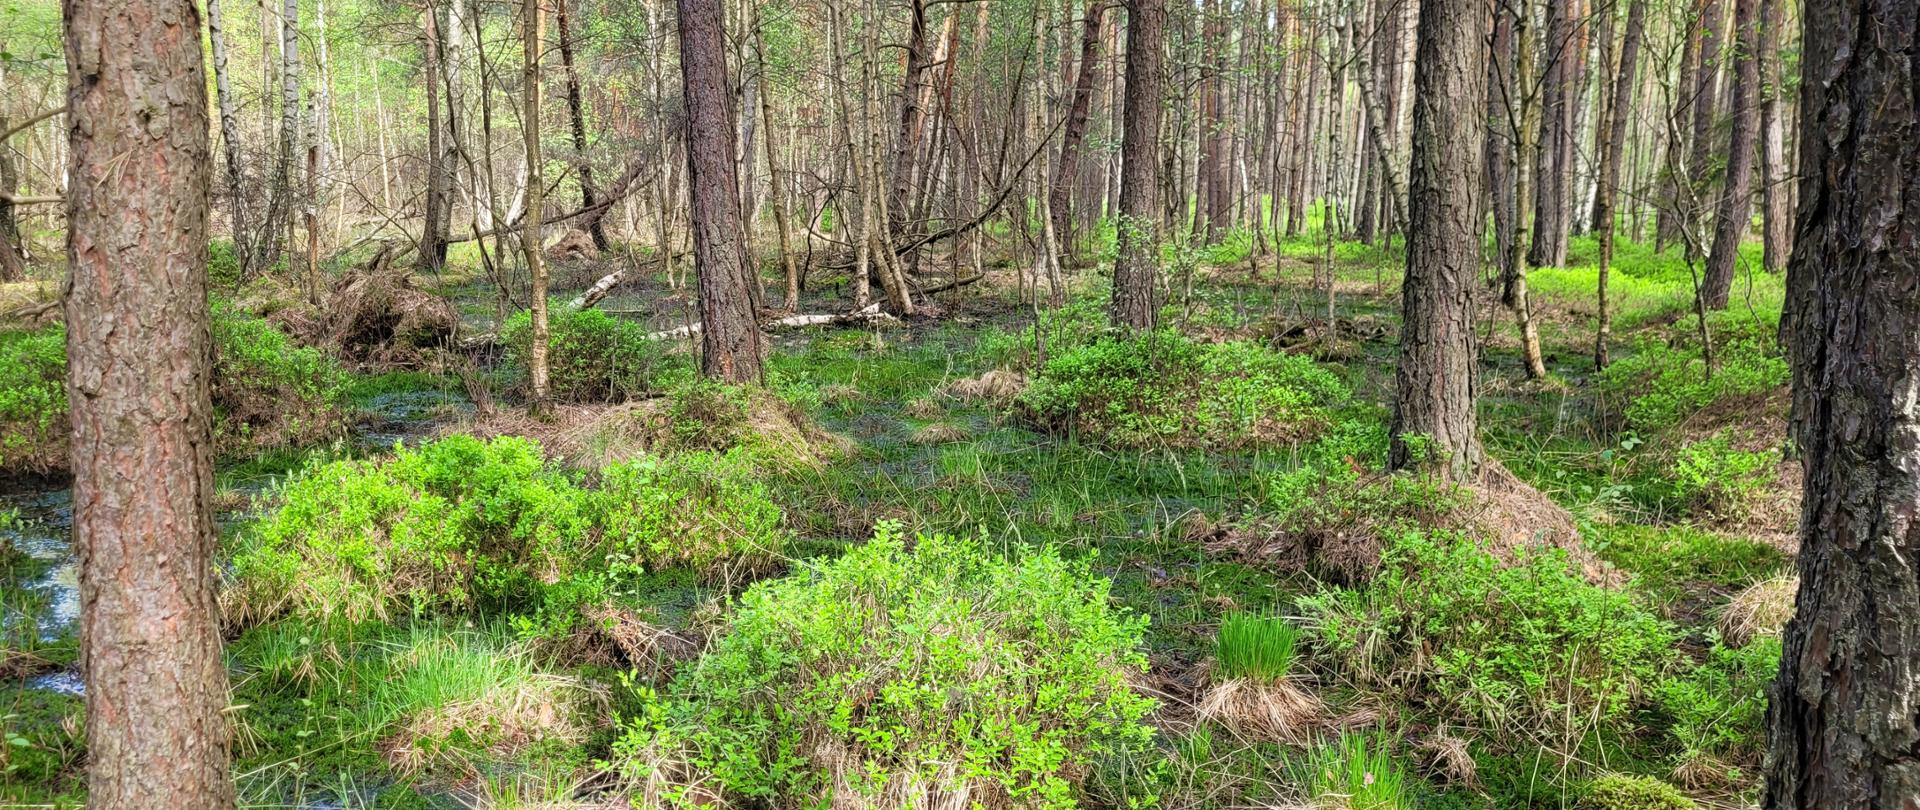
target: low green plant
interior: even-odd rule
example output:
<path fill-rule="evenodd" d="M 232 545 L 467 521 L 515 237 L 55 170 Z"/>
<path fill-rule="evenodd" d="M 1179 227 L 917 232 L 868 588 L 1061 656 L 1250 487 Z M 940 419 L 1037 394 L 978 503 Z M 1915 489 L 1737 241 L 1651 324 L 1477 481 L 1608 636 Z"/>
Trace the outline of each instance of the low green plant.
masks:
<path fill-rule="evenodd" d="M 1343 733 L 1339 738 L 1320 747 L 1308 761 L 1305 781 L 1315 807 L 1349 810 L 1407 810 L 1415 805 L 1411 790 L 1416 781 L 1394 757 L 1390 741 L 1380 735 Z"/>
<path fill-rule="evenodd" d="M 1336 376 L 1307 358 L 1279 353 L 1248 343 L 1203 344 L 1170 330 L 1130 338 L 1108 337 L 1053 357 L 1017 400 L 1022 413 L 1041 429 L 1077 433 L 1100 442 L 1123 446 L 1183 446 L 1216 448 L 1290 444 L 1310 437 L 1324 427 L 1335 409 L 1348 401 L 1350 394 Z"/>
<path fill-rule="evenodd" d="M 779 556 L 786 543 L 786 533 L 781 527 L 782 514 L 765 485 L 753 476 L 755 457 L 738 449 L 724 453 L 690 452 L 667 458 L 647 456 L 607 467 L 592 498 L 596 522 L 607 544 L 607 569 L 617 575 L 624 572 L 636 575 L 647 568 L 686 566 L 705 572 L 734 563 L 760 565 Z"/>
<path fill-rule="evenodd" d="M 1741 450 L 1734 446 L 1729 431 L 1718 431 L 1711 437 L 1681 445 L 1667 469 L 1667 477 L 1675 498 L 1696 515 L 1725 515 L 1743 510 L 1763 493 L 1773 478 L 1777 456 L 1774 452 Z"/>
<path fill-rule="evenodd" d="M 731 385 L 702 377 L 676 386 L 669 393 L 667 411 L 671 443 L 675 449 L 708 450 L 725 450 L 736 446 L 750 434 L 749 409 L 751 392 L 747 387 Z"/>
<path fill-rule="evenodd" d="M 1598 777 L 1587 783 L 1576 805 L 1580 810 L 1694 810 L 1698 805 L 1672 785 L 1651 777 L 1613 773 Z"/>
<path fill-rule="evenodd" d="M 0 470 L 22 470 L 40 473 L 64 466 L 67 430 L 65 378 L 66 370 L 64 329 L 58 325 L 41 330 L 0 332 Z"/>
<path fill-rule="evenodd" d="M 212 398 L 216 414 L 216 433 L 228 449 L 260 449 L 304 445 L 341 434 L 344 421 L 341 406 L 346 375 L 335 361 L 316 348 L 298 345 L 274 324 L 218 302 L 213 309 L 212 331 L 216 348 Z"/>
<path fill-rule="evenodd" d="M 1589 583 L 1560 551 L 1529 552 L 1510 565 L 1478 548 L 1467 536 L 1445 531 L 1405 531 L 1391 538 L 1379 574 L 1364 587 L 1328 590 L 1302 600 L 1326 649 L 1343 658 L 1350 675 L 1363 683 L 1400 687 L 1405 699 L 1442 717 L 1469 717 L 1488 726 L 1492 741 L 1515 745 L 1570 731 L 1569 724 L 1625 722 L 1638 697 L 1658 680 L 1674 644 L 1674 629 L 1637 604 L 1629 594 Z"/>
<path fill-rule="evenodd" d="M 663 391 L 662 378 L 680 367 L 666 357 L 668 342 L 646 339 L 646 328 L 635 322 L 621 319 L 596 309 L 578 309 L 566 306 L 549 307 L 549 339 L 548 354 L 550 395 L 555 401 L 581 403 L 619 401 Z M 526 386 L 532 340 L 531 315 L 524 311 L 509 317 L 500 332 L 507 350 L 505 363 L 519 386 Z"/>
<path fill-rule="evenodd" d="M 1733 765 L 1756 766 L 1765 748 L 1766 690 L 1777 674 L 1783 646 L 1777 637 L 1758 637 L 1742 648 L 1715 641 L 1703 661 L 1659 682 L 1653 690 L 1653 702 L 1667 721 L 1667 733 L 1678 748 L 1677 759 L 1682 763 L 1704 758 Z"/>
<path fill-rule="evenodd" d="M 1220 675 L 1226 678 L 1245 678 L 1263 681 L 1285 679 L 1292 671 L 1296 654 L 1297 628 L 1285 618 L 1234 612 L 1223 619 L 1217 634 L 1215 656 Z"/>
<path fill-rule="evenodd" d="M 1789 380 L 1789 369 L 1773 335 L 1778 313 L 1772 322 L 1727 312 L 1710 319 L 1715 347 L 1714 365 L 1710 372 L 1699 348 L 1699 340 L 1682 325 L 1674 326 L 1675 338 L 1642 337 L 1631 352 L 1612 364 L 1600 376 L 1601 387 L 1619 407 L 1626 426 L 1647 435 L 1671 428 L 1704 411 L 1736 407 L 1741 399 L 1762 399 L 1780 393 Z"/>
<path fill-rule="evenodd" d="M 1103 755 L 1144 746 L 1152 734 L 1140 721 L 1153 702 L 1133 692 L 1127 681 L 1145 668 L 1141 620 L 1110 606 L 1107 580 L 1047 549 L 1002 556 L 980 541 L 921 535 L 909 546 L 897 527 L 882 523 L 872 541 L 833 561 L 815 561 L 801 574 L 758 584 L 741 597 L 717 643 L 674 682 L 670 702 L 634 721 L 615 751 L 632 780 L 654 779 L 661 766 L 638 752 L 680 747 L 695 771 L 710 775 L 727 800 L 785 805 L 827 800 L 940 801 L 963 796 L 978 804 L 1057 808 L 1076 807 L 1082 778 Z"/>

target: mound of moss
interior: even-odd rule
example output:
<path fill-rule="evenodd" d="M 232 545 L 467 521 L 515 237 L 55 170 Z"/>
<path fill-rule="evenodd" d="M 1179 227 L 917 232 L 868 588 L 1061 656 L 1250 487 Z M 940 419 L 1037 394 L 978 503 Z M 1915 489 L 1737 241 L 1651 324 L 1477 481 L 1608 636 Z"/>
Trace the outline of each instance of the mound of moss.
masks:
<path fill-rule="evenodd" d="M 779 511 L 743 456 L 688 453 L 669 460 L 641 458 L 604 469 L 599 488 L 591 488 L 547 461 L 537 442 L 509 435 L 486 441 L 458 434 L 417 448 L 400 448 L 389 458 L 335 461 L 310 468 L 283 487 L 279 509 L 242 534 L 233 563 L 238 584 L 228 599 L 230 617 L 246 623 L 288 614 L 314 619 L 354 622 L 415 614 L 539 615 L 562 625 L 570 624 L 577 607 L 603 601 L 648 569 L 682 565 L 709 572 L 735 562 L 774 559 L 784 544 Z"/>
<path fill-rule="evenodd" d="M 1015 402 L 1021 414 L 1037 427 L 1052 432 L 1071 433 L 1116 446 L 1173 446 L 1215 449 L 1293 444 L 1316 435 L 1352 395 L 1334 374 L 1305 357 L 1283 354 L 1246 342 L 1200 343 L 1171 330 L 1129 338 L 1106 337 L 1050 358 Z"/>
<path fill-rule="evenodd" d="M 556 402 L 573 403 L 619 402 L 665 390 L 659 377 L 670 368 L 684 369 L 684 364 L 675 365 L 665 356 L 671 342 L 647 339 L 645 330 L 640 324 L 614 317 L 599 310 L 560 306 L 550 308 L 548 357 L 550 395 Z M 531 314 L 522 311 L 509 318 L 500 332 L 506 349 L 506 367 L 512 385 L 524 390 L 530 383 L 527 376 L 532 345 Z"/>
<path fill-rule="evenodd" d="M 344 373 L 320 350 L 300 346 L 273 324 L 223 304 L 214 305 L 212 323 L 215 357 L 212 379 L 215 443 L 222 455 L 244 454 L 280 447 L 300 446 L 341 435 L 346 422 L 341 407 Z M 67 465 L 67 420 L 65 328 L 57 324 L 39 330 L 0 332 L 0 472 L 58 473 Z"/>
<path fill-rule="evenodd" d="M 710 775 L 724 799 L 793 807 L 824 799 L 868 806 L 1010 806 L 1061 808 L 1077 806 L 1083 777 L 1101 756 L 1145 745 L 1151 733 L 1140 721 L 1153 704 L 1127 685 L 1147 664 L 1141 645 L 1145 621 L 1110 606 L 1107 580 L 1047 549 L 1005 556 L 976 541 L 922 535 L 910 545 L 894 526 L 882 524 L 872 542 L 799 575 L 758 584 L 741 598 L 719 641 L 677 679 L 665 707 L 635 723 L 615 749 L 635 782 L 654 780 L 670 769 L 662 750 L 675 750 L 684 773 Z"/>

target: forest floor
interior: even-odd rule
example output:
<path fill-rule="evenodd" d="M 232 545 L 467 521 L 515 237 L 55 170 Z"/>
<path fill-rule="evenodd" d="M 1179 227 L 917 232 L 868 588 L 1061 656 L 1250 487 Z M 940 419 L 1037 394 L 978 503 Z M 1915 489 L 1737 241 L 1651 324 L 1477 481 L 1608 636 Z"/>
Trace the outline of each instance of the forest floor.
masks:
<path fill-rule="evenodd" d="M 1400 257 L 1393 249 L 1336 244 L 1338 330 L 1325 330 L 1326 291 L 1313 277 L 1324 244 L 1303 238 L 1249 263 L 1244 240 L 1172 262 L 1166 324 L 1201 346 L 1235 340 L 1275 354 L 1307 357 L 1345 392 L 1314 416 L 1313 436 L 1361 435 L 1352 451 L 1308 438 L 1198 441 L 1181 432 L 1180 403 L 1208 399 L 1208 378 L 1131 380 L 1133 401 L 1172 400 L 1173 426 L 1132 422 L 1135 433 L 1046 420 L 1031 388 L 1090 359 L 1107 287 L 1096 268 L 1068 274 L 1062 309 L 1025 304 L 1009 270 L 939 297 L 940 317 L 906 323 L 777 331 L 769 383 L 797 427 L 793 444 L 753 465 L 749 482 L 778 508 L 783 544 L 767 563 L 698 570 L 651 564 L 614 598 L 644 639 L 545 644 L 509 606 L 385 611 L 356 622 L 326 622 L 264 609 L 230 629 L 237 773 L 245 805 L 302 807 L 617 806 L 632 790 L 633 719 L 664 693 L 686 694 L 687 651 L 712 644 L 751 586 L 862 546 L 886 520 L 910 532 L 976 538 L 1002 553 L 1049 545 L 1111 584 L 1110 603 L 1143 618 L 1147 669 L 1131 683 L 1158 703 L 1144 718 L 1152 739 L 1128 753 L 1093 755 L 1072 777 L 1077 802 L 1094 807 L 1746 807 L 1752 802 L 1764 685 L 1776 660 L 1782 577 L 1789 576 L 1798 473 L 1782 457 L 1785 369 L 1772 345 L 1781 281 L 1754 272 L 1730 311 L 1708 319 L 1716 371 L 1704 374 L 1688 270 L 1675 256 L 1627 245 L 1614 271 L 1615 367 L 1593 372 L 1593 244 L 1577 239 L 1573 266 L 1529 275 L 1550 378 L 1526 380 L 1510 312 L 1484 309 L 1481 425 L 1489 454 L 1552 502 L 1483 507 L 1520 523 L 1567 521 L 1580 535 L 1572 554 L 1520 550 L 1507 566 L 1481 566 L 1439 539 L 1483 525 L 1448 512 L 1444 486 L 1374 475 L 1371 461 L 1393 385 Z M 83 767 L 68 496 L 56 478 L 12 482 L 0 497 L 6 647 L 0 651 L 0 802 L 60 805 L 81 801 Z M 291 498 L 289 482 L 339 459 L 374 459 L 452 432 L 528 433 L 582 483 L 609 459 L 673 452 L 608 426 L 620 404 L 562 407 L 557 425 L 478 415 L 453 375 L 408 371 L 356 377 L 344 387 L 353 428 L 331 442 L 223 462 L 219 504 L 229 555 L 242 555 Z M 1293 735 L 1208 708 L 1223 617 L 1282 616 L 1301 629 L 1292 681 L 1321 704 Z M 648 277 L 601 304 L 652 329 L 679 326 L 688 293 Z M 477 278 L 438 280 L 478 332 L 495 306 Z M 1388 561 L 1359 573 L 1326 555 L 1357 538 Z M 1364 790 L 1343 791 L 1332 773 L 1357 744 Z M 563 268 L 562 301 L 611 263 Z M 833 312 L 843 291 L 825 278 L 803 311 Z M 688 373 L 677 348 L 656 360 L 663 376 Z M 1376 805 L 1361 797 L 1391 774 L 1396 796 Z M 512 402 L 512 371 L 499 370 L 495 383 Z M 791 806 L 778 794 L 743 801 Z M 1592 571 L 1559 560 L 1597 559 Z"/>

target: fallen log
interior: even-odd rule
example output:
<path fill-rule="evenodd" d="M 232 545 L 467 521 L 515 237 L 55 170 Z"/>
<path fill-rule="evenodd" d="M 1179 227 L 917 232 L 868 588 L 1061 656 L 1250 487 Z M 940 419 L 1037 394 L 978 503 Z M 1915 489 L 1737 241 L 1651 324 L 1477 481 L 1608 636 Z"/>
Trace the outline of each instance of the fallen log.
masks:
<path fill-rule="evenodd" d="M 891 322 L 899 319 L 882 311 L 878 302 L 857 310 L 845 313 L 795 315 L 764 322 L 763 329 L 794 328 L 827 325 L 847 325 L 880 321 Z M 700 334 L 702 323 L 696 322 L 682 327 L 651 333 L 643 337 L 652 340 L 685 338 Z"/>

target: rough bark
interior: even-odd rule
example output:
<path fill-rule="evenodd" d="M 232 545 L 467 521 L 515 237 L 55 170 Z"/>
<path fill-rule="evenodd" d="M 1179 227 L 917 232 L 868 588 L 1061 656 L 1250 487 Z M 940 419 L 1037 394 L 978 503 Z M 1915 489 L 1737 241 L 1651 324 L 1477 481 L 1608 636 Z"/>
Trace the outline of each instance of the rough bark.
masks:
<path fill-rule="evenodd" d="M 1759 90 L 1757 8 L 1759 0 L 1735 0 L 1735 53 L 1730 108 L 1732 123 L 1729 132 L 1725 181 L 1718 205 L 1715 233 L 1705 270 L 1701 292 L 1709 309 L 1725 309 L 1730 297 L 1739 245 L 1750 224 L 1750 202 L 1756 135 L 1759 113 L 1757 102 Z"/>
<path fill-rule="evenodd" d="M 1480 235 L 1477 185 L 1483 146 L 1487 12 L 1490 6 L 1480 0 L 1425 0 L 1417 30 L 1407 262 L 1403 291 L 1403 324 L 1391 436 L 1390 465 L 1400 470 L 1423 463 L 1410 436 L 1425 436 L 1426 463 L 1456 481 L 1475 473 L 1481 459 L 1475 408 L 1477 373 L 1474 294 L 1480 259 Z"/>
<path fill-rule="evenodd" d="M 1125 67 L 1124 122 L 1122 137 L 1122 184 L 1116 261 L 1109 317 L 1114 326 L 1135 330 L 1151 330 L 1156 324 L 1158 307 L 1156 298 L 1159 255 L 1157 202 L 1162 71 L 1161 64 L 1167 12 L 1163 0 L 1130 0 L 1128 4 L 1128 37 Z"/>
<path fill-rule="evenodd" d="M 25 251 L 16 216 L 16 207 L 12 195 L 18 191 L 19 181 L 18 174 L 12 155 L 12 149 L 5 138 L 0 138 L 0 282 L 18 281 L 25 276 Z M 0 132 L 11 132 L 12 128 L 4 112 L 0 112 Z"/>
<path fill-rule="evenodd" d="M 1534 219 L 1532 239 L 1527 258 L 1529 265 L 1557 267 L 1566 263 L 1570 225 L 1570 188 L 1572 171 L 1573 106 L 1578 102 L 1575 64 L 1578 47 L 1575 43 L 1580 10 L 1575 6 L 1576 0 L 1556 0 L 1548 3 L 1542 87 L 1542 104 L 1534 185 Z"/>
<path fill-rule="evenodd" d="M 451 220 L 454 167 L 447 150 L 447 135 L 442 119 L 442 83 L 440 75 L 443 51 L 439 24 L 431 5 L 423 15 L 423 79 L 425 88 L 427 120 L 427 182 L 424 200 L 422 234 L 417 247 L 417 271 L 426 274 L 436 273 L 445 262 Z"/>
<path fill-rule="evenodd" d="M 65 301 L 73 483 L 73 534 L 80 572 L 82 666 L 86 675 L 88 806 L 110 810 L 156 807 L 224 808 L 236 804 L 229 773 L 228 693 L 217 618 L 210 383 L 212 353 L 206 269 L 211 155 L 200 18 L 190 0 L 67 0 L 64 42 L 68 69 L 69 141 L 68 258 L 72 281 Z"/>
<path fill-rule="evenodd" d="M 1639 54 L 1644 35 L 1646 0 L 1632 0 L 1629 10 L 1608 112 L 1607 135 L 1601 151 L 1593 219 L 1598 241 L 1597 323 L 1594 356 L 1596 369 L 1604 369 L 1609 361 L 1609 345 L 1611 337 L 1611 317 L 1609 297 L 1609 278 L 1616 228 L 1614 209 L 1619 181 L 1621 153 L 1625 143 Z"/>
<path fill-rule="evenodd" d="M 1713 131 L 1718 111 L 1718 96 L 1722 30 L 1725 16 L 1722 0 L 1705 0 L 1699 20 L 1700 40 L 1698 47 L 1699 68 L 1695 75 L 1691 103 L 1693 119 L 1687 177 L 1682 180 L 1692 185 L 1693 192 L 1682 205 L 1679 213 L 1681 226 L 1693 234 L 1700 225 L 1704 212 L 1698 201 L 1705 199 L 1710 186 Z M 1684 240 L 1690 259 L 1700 259 L 1699 251 L 1705 247 L 1692 237 Z"/>
<path fill-rule="evenodd" d="M 718 0 L 677 0 L 688 144 L 687 150 L 699 307 L 703 324 L 701 365 L 703 376 L 725 382 L 757 384 L 763 382 L 763 337 L 756 321 L 753 280 L 740 225 L 738 182 L 735 172 L 733 130 L 729 111 L 722 9 Z"/>
<path fill-rule="evenodd" d="M 1915 191 L 1920 172 L 1920 89 L 1911 54 L 1920 49 L 1920 3 L 1915 0 L 1830 0 L 1806 4 L 1802 91 L 1800 204 L 1793 257 L 1789 261 L 1785 329 L 1793 373 L 1793 435 L 1805 464 L 1797 613 L 1786 629 L 1781 664 L 1771 694 L 1764 808 L 1907 809 L 1920 797 L 1920 621 L 1920 414 L 1920 284 L 1920 194 Z"/>

